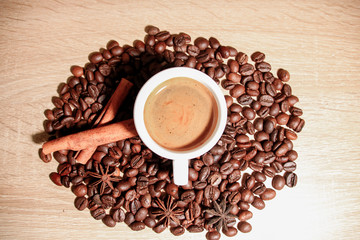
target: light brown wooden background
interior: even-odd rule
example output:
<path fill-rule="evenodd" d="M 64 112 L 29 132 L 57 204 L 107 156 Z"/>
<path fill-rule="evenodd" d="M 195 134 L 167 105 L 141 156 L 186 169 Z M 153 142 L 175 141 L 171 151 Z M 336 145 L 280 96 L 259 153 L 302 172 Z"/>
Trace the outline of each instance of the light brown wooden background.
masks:
<path fill-rule="evenodd" d="M 122 44 L 130 44 L 136 39 L 143 39 L 145 26 L 150 23 L 173 33 L 188 32 L 194 39 L 199 36 L 217 37 L 223 45 L 231 45 L 248 54 L 258 50 L 267 53 L 266 59 L 275 70 L 281 67 L 290 70 L 292 91 L 300 98 L 306 124 L 294 147 L 299 152 L 298 169 L 299 182 L 297 188 L 280 191 L 275 200 L 269 202 L 263 211 L 254 211 L 253 230 L 250 234 L 238 234 L 236 239 L 360 239 L 360 79 L 360 1 L 351 0 L 343 1 L 185 1 L 93 1 L 20 1 L 0 1 L 0 233 L 0 239 L 204 239 L 204 234 L 186 234 L 178 238 L 173 237 L 168 231 L 159 235 L 147 229 L 141 232 L 133 232 L 124 224 L 118 224 L 113 230 L 92 218 L 87 211 L 79 212 L 73 207 L 73 194 L 67 189 L 55 186 L 48 178 L 49 173 L 56 170 L 57 163 L 44 164 L 38 157 L 38 150 L 44 138 L 42 134 L 43 111 L 47 108 L 52 108 L 51 97 L 55 95 L 58 84 L 68 78 L 70 66 L 76 64 L 83 65 L 87 60 L 87 54 L 105 46 L 108 40 L 115 39 Z"/>

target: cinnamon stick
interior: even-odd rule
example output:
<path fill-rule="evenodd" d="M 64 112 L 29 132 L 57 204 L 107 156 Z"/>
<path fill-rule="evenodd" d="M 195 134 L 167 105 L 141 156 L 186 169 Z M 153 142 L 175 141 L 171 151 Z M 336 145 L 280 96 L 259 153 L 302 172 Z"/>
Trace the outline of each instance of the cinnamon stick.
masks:
<path fill-rule="evenodd" d="M 101 113 L 94 123 L 93 127 L 100 126 L 109 122 L 113 120 L 115 117 L 120 106 L 126 98 L 133 84 L 126 79 L 122 78 L 119 84 L 111 97 Z"/>
<path fill-rule="evenodd" d="M 116 89 L 106 105 L 100 114 L 94 122 L 93 127 L 102 126 L 108 123 L 114 119 L 120 106 L 126 98 L 130 90 L 133 85 L 131 82 L 124 78 L 122 78 Z M 96 146 L 92 146 L 92 147 L 78 151 L 75 157 L 78 162 L 84 164 L 88 161 L 96 150 Z"/>
<path fill-rule="evenodd" d="M 43 154 L 49 154 L 56 151 L 63 150 L 72 150 L 77 151 L 92 147 L 110 143 L 124 139 L 133 137 L 138 135 L 136 131 L 133 119 L 122 121 L 96 128 L 73 134 L 49 141 L 43 144 L 42 148 Z"/>

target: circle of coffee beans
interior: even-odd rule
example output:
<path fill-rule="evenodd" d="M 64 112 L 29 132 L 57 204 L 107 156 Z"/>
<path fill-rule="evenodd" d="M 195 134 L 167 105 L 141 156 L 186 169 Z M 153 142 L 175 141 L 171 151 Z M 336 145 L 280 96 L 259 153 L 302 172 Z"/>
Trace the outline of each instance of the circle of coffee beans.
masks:
<path fill-rule="evenodd" d="M 172 183 L 172 166 L 171 161 L 158 156 L 146 147 L 138 137 L 123 140 L 98 147 L 91 159 L 84 165 L 77 163 L 75 157 L 76 151 L 64 150 L 45 155 L 40 152 L 41 159 L 48 163 L 53 157 L 59 164 L 57 171 L 50 174 L 50 179 L 57 185 L 70 188 L 75 195 L 74 206 L 81 211 L 87 208 L 94 219 L 101 220 L 108 228 L 124 221 L 133 231 L 140 231 L 148 227 L 159 233 L 168 228 L 173 235 L 180 236 L 186 231 L 193 232 L 207 231 L 206 239 L 220 239 L 221 232 L 228 236 L 235 236 L 238 231 L 245 233 L 252 231 L 252 227 L 249 221 L 253 215 L 250 208 L 264 209 L 266 201 L 273 199 L 278 191 L 286 187 L 293 187 L 297 185 L 296 165 L 297 153 L 293 148 L 293 142 L 304 126 L 301 109 L 294 105 L 300 100 L 293 94 L 289 84 L 290 76 L 288 71 L 280 68 L 274 75 L 270 64 L 266 62 L 265 54 L 257 51 L 250 56 L 231 47 L 223 45 L 214 37 L 207 38 L 199 37 L 192 42 L 190 36 L 185 33 L 172 34 L 167 31 L 160 31 L 156 26 L 146 26 L 144 41 L 135 40 L 132 45 L 121 45 L 116 41 L 111 39 L 105 47 L 89 55 L 89 61 L 84 67 L 72 66 L 70 70 L 73 75 L 60 85 L 58 90 L 59 96 L 53 97 L 54 109 L 45 110 L 44 130 L 50 134 L 51 139 L 88 129 L 106 104 L 122 77 L 132 82 L 134 86 L 117 114 L 115 121 L 119 121 L 132 118 L 133 106 L 137 93 L 144 83 L 152 76 L 163 69 L 182 66 L 194 68 L 207 74 L 229 94 L 225 96 L 228 109 L 227 125 L 221 138 L 211 150 L 198 158 L 190 160 L 188 185 L 178 186 Z M 222 202 L 236 218 L 231 218 L 221 230 L 217 228 L 210 210 L 214 210 Z M 106 172 L 109 176 L 111 184 L 102 183 L 101 177 Z M 267 179 L 272 179 L 272 187 L 264 185 Z"/>

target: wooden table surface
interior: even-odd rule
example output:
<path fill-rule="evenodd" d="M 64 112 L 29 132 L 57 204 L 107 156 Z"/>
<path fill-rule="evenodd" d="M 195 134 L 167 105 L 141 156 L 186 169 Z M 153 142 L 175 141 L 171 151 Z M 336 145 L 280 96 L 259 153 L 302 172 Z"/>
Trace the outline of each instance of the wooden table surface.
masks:
<path fill-rule="evenodd" d="M 167 1 L 61 1 L 0 1 L 0 74 L 0 129 L 0 239 L 179 239 L 204 239 L 204 233 L 196 234 L 187 233 L 181 237 L 173 237 L 168 230 L 158 235 L 148 229 L 135 233 L 122 223 L 111 229 L 91 217 L 88 211 L 78 212 L 73 205 L 74 195 L 67 189 L 55 186 L 49 179 L 49 173 L 56 170 L 56 162 L 45 164 L 38 158 L 38 150 L 47 135 L 42 134 L 43 111 L 47 108 L 52 108 L 51 97 L 57 95 L 56 89 L 59 83 L 68 79 L 70 65 L 83 65 L 87 60 L 87 54 L 105 46 L 109 39 L 114 39 L 123 44 L 131 44 L 136 39 L 144 39 L 144 26 L 151 24 L 173 33 L 186 32 L 194 39 L 199 36 L 218 38 L 222 44 L 233 46 L 248 54 L 258 50 L 263 51 L 274 69 L 285 68 L 291 73 L 291 84 L 294 94 L 300 98 L 299 106 L 304 110 L 305 127 L 294 145 L 299 154 L 297 173 L 299 177 L 298 186 L 278 192 L 276 199 L 267 203 L 266 208 L 261 211 L 254 210 L 254 217 L 250 221 L 254 230 L 248 234 L 238 234 L 236 239 L 360 239 L 360 72 L 360 1 L 351 0 L 339 1 Z"/>

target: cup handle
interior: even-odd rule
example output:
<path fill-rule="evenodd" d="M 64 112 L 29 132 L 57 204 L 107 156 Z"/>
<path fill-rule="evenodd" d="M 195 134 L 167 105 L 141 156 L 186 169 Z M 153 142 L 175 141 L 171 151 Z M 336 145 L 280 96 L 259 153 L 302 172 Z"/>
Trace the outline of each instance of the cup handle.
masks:
<path fill-rule="evenodd" d="M 188 160 L 173 160 L 173 179 L 175 184 L 178 185 L 184 185 L 188 184 L 188 180 L 189 176 L 188 177 L 189 171 L 188 164 Z"/>

